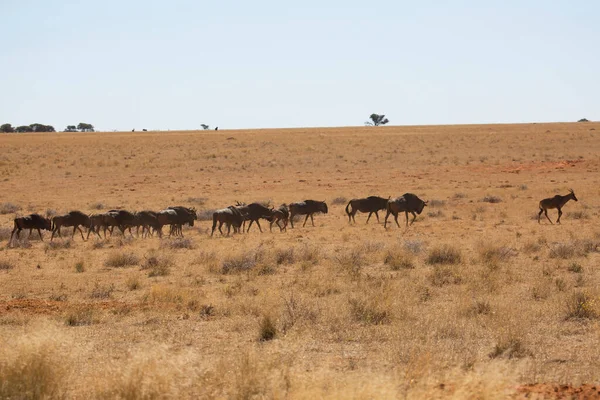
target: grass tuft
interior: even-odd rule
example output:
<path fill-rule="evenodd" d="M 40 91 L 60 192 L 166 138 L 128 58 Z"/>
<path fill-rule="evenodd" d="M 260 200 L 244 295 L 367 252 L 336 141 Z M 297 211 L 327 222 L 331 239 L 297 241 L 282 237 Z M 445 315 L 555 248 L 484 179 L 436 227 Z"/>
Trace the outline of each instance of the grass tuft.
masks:
<path fill-rule="evenodd" d="M 4 215 L 7 214 L 15 213 L 23 209 L 19 206 L 15 204 L 9 202 L 5 202 L 5 203 L 0 204 L 0 214 Z"/>
<path fill-rule="evenodd" d="M 270 316 L 266 315 L 261 319 L 259 326 L 259 341 L 268 341 L 272 340 L 276 337 L 277 333 L 277 329 L 273 320 Z"/>
<path fill-rule="evenodd" d="M 127 252 L 117 252 L 112 254 L 105 260 L 104 264 L 106 267 L 119 268 L 138 265 L 140 261 L 138 257 L 135 254 Z"/>
<path fill-rule="evenodd" d="M 433 248 L 429 253 L 426 259 L 426 262 L 433 265 L 438 264 L 458 264 L 462 262 L 462 255 L 460 250 L 450 245 L 444 245 L 439 247 Z"/>
<path fill-rule="evenodd" d="M 570 296 L 566 303 L 566 319 L 593 319 L 598 318 L 598 313 L 596 299 L 587 293 L 582 291 L 577 291 Z"/>

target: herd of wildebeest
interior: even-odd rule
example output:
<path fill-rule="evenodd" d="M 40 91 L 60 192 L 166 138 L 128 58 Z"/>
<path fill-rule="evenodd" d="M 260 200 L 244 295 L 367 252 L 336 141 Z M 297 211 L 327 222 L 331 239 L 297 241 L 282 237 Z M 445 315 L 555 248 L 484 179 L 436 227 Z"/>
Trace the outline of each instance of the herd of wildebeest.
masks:
<path fill-rule="evenodd" d="M 29 236 L 35 228 L 43 241 L 41 229 L 52 231 L 51 240 L 56 236 L 61 236 L 61 227 L 72 227 L 72 239 L 78 229 L 84 241 L 93 233 L 102 239 L 101 230 L 107 238 L 107 231 L 112 235 L 114 228 L 118 228 L 124 237 L 127 230 L 133 236 L 131 229 L 135 227 L 138 237 L 140 227 L 142 237 L 156 234 L 161 238 L 163 234 L 162 230 L 165 225 L 170 225 L 169 236 L 183 236 L 183 225 L 194 226 L 194 221 L 198 219 L 196 209 L 180 206 L 173 206 L 160 211 L 147 211 L 132 212 L 120 209 L 111 210 L 107 212 L 88 215 L 80 211 L 71 211 L 67 214 L 55 216 L 51 219 L 37 214 L 14 218 L 14 226 L 8 243 L 11 243 L 16 232 L 17 240 L 22 229 L 29 229 Z M 281 231 L 286 231 L 288 223 L 294 228 L 294 216 L 305 215 L 303 228 L 310 217 L 314 227 L 314 213 L 329 213 L 326 201 L 304 200 L 305 201 L 285 204 L 275 208 L 257 202 L 249 204 L 239 203 L 214 211 L 212 217 L 213 221 L 211 237 L 217 228 L 223 236 L 222 225 L 226 224 L 228 237 L 233 226 L 234 233 L 249 231 L 254 221 L 262 232 L 259 219 L 268 220 L 270 231 L 275 223 Z M 413 215 L 410 225 L 423 210 L 427 203 L 414 194 L 407 193 L 394 199 L 375 196 L 350 200 L 344 209 L 350 222 L 355 222 L 356 212 L 368 213 L 367 224 L 373 213 L 379 219 L 378 211 L 387 210 L 384 224 L 384 229 L 391 214 L 399 228 L 398 214 L 404 212 L 406 216 L 406 225 L 409 225 L 409 212 Z M 547 214 L 547 209 L 558 209 L 557 223 L 560 223 L 561 209 L 570 200 L 578 201 L 572 189 L 568 195 L 559 195 L 541 200 L 539 204 L 538 224 L 542 213 L 552 223 Z M 87 228 L 87 237 L 84 236 L 81 226 Z M 249 221 L 247 231 L 244 224 Z"/>

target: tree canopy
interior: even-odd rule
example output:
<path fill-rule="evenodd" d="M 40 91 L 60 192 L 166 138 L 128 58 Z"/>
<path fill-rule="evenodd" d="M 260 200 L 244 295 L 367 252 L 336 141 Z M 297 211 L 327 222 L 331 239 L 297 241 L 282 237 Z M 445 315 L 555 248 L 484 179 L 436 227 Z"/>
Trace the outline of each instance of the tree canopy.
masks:
<path fill-rule="evenodd" d="M 378 126 L 387 124 L 389 121 L 383 114 L 381 115 L 373 113 L 370 116 L 371 121 L 367 121 L 366 120 L 365 125 L 372 126 Z"/>
<path fill-rule="evenodd" d="M 82 132 L 94 132 L 94 128 L 92 124 L 80 122 L 77 126 L 77 130 L 78 129 Z"/>
<path fill-rule="evenodd" d="M 11 124 L 7 123 L 6 123 L 0 126 L 0 132 L 5 133 L 11 133 L 15 131 Z"/>

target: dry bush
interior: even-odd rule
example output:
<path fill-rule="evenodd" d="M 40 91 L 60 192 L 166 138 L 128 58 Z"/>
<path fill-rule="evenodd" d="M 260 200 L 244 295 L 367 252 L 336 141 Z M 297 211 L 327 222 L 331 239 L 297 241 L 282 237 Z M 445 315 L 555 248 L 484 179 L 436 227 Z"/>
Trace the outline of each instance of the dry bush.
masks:
<path fill-rule="evenodd" d="M 575 211 L 573 212 L 568 212 L 566 213 L 566 217 L 569 219 L 588 220 L 591 218 L 589 214 L 585 211 Z"/>
<path fill-rule="evenodd" d="M 142 285 L 141 286 L 140 280 L 136 277 L 129 277 L 127 281 L 127 288 L 132 291 L 140 289 Z"/>
<path fill-rule="evenodd" d="M 204 206 L 208 200 L 208 198 L 204 197 L 189 197 L 188 200 L 189 203 L 193 203 L 199 206 Z"/>
<path fill-rule="evenodd" d="M 92 209 L 97 210 L 101 210 L 105 208 L 105 205 L 101 202 L 93 202 L 95 203 L 91 203 L 89 207 Z"/>
<path fill-rule="evenodd" d="M 4 227 L 0 227 L 0 241 L 5 240 L 9 240 L 11 236 L 12 230 L 12 229 Z"/>
<path fill-rule="evenodd" d="M 595 297 L 584 291 L 577 291 L 568 298 L 566 302 L 566 319 L 593 319 L 598 318 L 599 315 Z"/>
<path fill-rule="evenodd" d="M 424 243 L 422 241 L 418 240 L 405 240 L 403 245 L 405 249 L 409 251 L 413 254 L 420 254 L 424 247 Z"/>
<path fill-rule="evenodd" d="M 445 285 L 452 284 L 461 284 L 463 279 L 456 266 L 448 264 L 435 264 L 429 276 L 429 279 L 432 285 L 440 287 Z"/>
<path fill-rule="evenodd" d="M 441 218 L 445 216 L 445 214 L 440 210 L 434 210 L 436 211 L 431 211 L 427 213 L 427 216 L 431 218 Z"/>
<path fill-rule="evenodd" d="M 144 270 L 148 270 L 148 276 L 151 277 L 162 276 L 166 276 L 170 274 L 170 269 L 174 266 L 174 262 L 172 256 L 167 254 L 159 254 L 153 253 L 146 257 L 145 256 L 145 261 L 141 268 Z"/>
<path fill-rule="evenodd" d="M 357 322 L 375 325 L 388 324 L 391 320 L 391 305 L 389 300 L 381 293 L 374 293 L 370 291 L 366 291 L 359 296 L 350 298 L 348 301 L 350 308 L 350 314 Z"/>
<path fill-rule="evenodd" d="M 430 199 L 432 200 L 429 200 L 427 205 L 431 207 L 442 207 L 446 205 L 446 201 L 444 200 Z"/>
<path fill-rule="evenodd" d="M 98 322 L 94 308 L 88 305 L 83 305 L 78 307 L 73 308 L 66 313 L 65 318 L 65 324 L 68 326 L 79 326 L 90 325 Z"/>
<path fill-rule="evenodd" d="M 511 257 L 515 255 L 515 251 L 510 248 L 505 246 L 501 246 L 488 242 L 480 242 L 477 247 L 478 253 L 482 262 L 489 263 L 498 263 L 506 261 Z"/>
<path fill-rule="evenodd" d="M 169 239 L 161 241 L 160 248 L 179 249 L 191 249 L 195 248 L 194 242 L 189 238 L 178 237 L 174 239 Z"/>
<path fill-rule="evenodd" d="M 341 196 L 339 197 L 334 198 L 331 202 L 332 205 L 343 205 L 347 204 L 348 201 L 346 197 Z"/>
<path fill-rule="evenodd" d="M 90 294 L 90 298 L 95 299 L 107 299 L 111 297 L 112 297 L 112 293 L 115 289 L 115 288 L 114 284 L 106 285 L 102 285 L 98 282 L 96 282 Z"/>
<path fill-rule="evenodd" d="M 343 249 L 340 254 L 336 255 L 334 259 L 340 267 L 342 271 L 348 273 L 351 277 L 355 278 L 359 276 L 361 269 L 366 263 L 366 261 L 363 250 L 359 247 L 351 249 Z"/>
<path fill-rule="evenodd" d="M 73 241 L 72 239 L 59 239 L 61 238 L 57 239 L 58 240 L 47 242 L 45 245 L 45 250 L 47 251 L 52 250 L 69 249 L 72 247 Z"/>
<path fill-rule="evenodd" d="M 221 273 L 226 274 L 249 271 L 257 265 L 259 256 L 256 251 L 248 251 L 237 254 L 230 256 L 223 260 L 221 266 Z"/>
<path fill-rule="evenodd" d="M 521 358 L 532 355 L 531 353 L 526 347 L 522 339 L 515 334 L 502 337 L 498 340 L 492 351 L 489 355 L 490 358 L 509 358 L 507 359 Z"/>
<path fill-rule="evenodd" d="M 466 311 L 467 315 L 475 316 L 478 315 L 487 315 L 491 313 L 491 306 L 488 300 L 477 300 L 472 302 Z"/>
<path fill-rule="evenodd" d="M 15 264 L 13 262 L 6 260 L 0 260 L 0 271 L 3 270 L 7 271 L 15 268 Z"/>
<path fill-rule="evenodd" d="M 32 245 L 28 237 L 24 235 L 19 238 L 20 239 L 13 238 L 13 240 L 10 244 L 10 248 L 15 248 L 28 249 L 32 247 Z"/>
<path fill-rule="evenodd" d="M 454 194 L 452 198 L 456 200 L 466 198 L 467 196 L 466 194 L 461 192 L 458 192 Z"/>
<path fill-rule="evenodd" d="M 462 255 L 460 250 L 450 245 L 441 245 L 443 246 L 436 247 L 431 250 L 426 258 L 426 262 L 433 265 L 438 264 L 458 264 L 462 262 Z"/>
<path fill-rule="evenodd" d="M 318 311 L 313 308 L 302 296 L 299 296 L 292 292 L 288 295 L 282 296 L 283 306 L 281 317 L 282 332 L 286 333 L 293 327 L 304 321 L 309 322 L 314 325 L 318 318 Z"/>
<path fill-rule="evenodd" d="M 582 273 L 583 271 L 583 267 L 578 263 L 574 262 L 570 264 L 569 265 L 567 269 L 569 272 L 578 273 Z"/>
<path fill-rule="evenodd" d="M 264 315 L 259 324 L 259 341 L 269 341 L 275 338 L 277 334 L 277 331 L 274 320 L 268 315 Z"/>
<path fill-rule="evenodd" d="M 55 345 L 46 339 L 28 338 L 17 344 L 4 343 L 2 352 L 0 352 L 0 399 L 54 399 L 65 398 L 64 389 L 66 385 L 66 369 L 67 361 L 63 352 L 59 355 Z"/>
<path fill-rule="evenodd" d="M 105 260 L 104 265 L 107 267 L 120 268 L 130 266 L 134 266 L 139 264 L 140 260 L 135 254 L 128 252 L 114 252 Z"/>
<path fill-rule="evenodd" d="M 534 253 L 538 252 L 541 248 L 541 244 L 535 241 L 528 241 L 528 242 L 524 244 L 522 249 L 526 254 Z"/>
<path fill-rule="evenodd" d="M 275 249 L 274 254 L 275 262 L 277 265 L 288 264 L 293 264 L 296 260 L 295 252 L 293 247 L 290 247 L 285 249 L 279 248 Z"/>
<path fill-rule="evenodd" d="M 0 214 L 4 215 L 6 214 L 15 213 L 23 209 L 19 206 L 15 204 L 9 202 L 5 202 L 5 203 L 0 204 Z"/>
<path fill-rule="evenodd" d="M 197 211 L 197 220 L 200 221 L 212 221 L 213 219 L 213 214 L 218 210 L 214 209 L 204 209 L 206 210 Z"/>
<path fill-rule="evenodd" d="M 500 197 L 492 195 L 486 195 L 482 200 L 482 202 L 492 203 L 493 204 L 502 202 L 502 200 Z"/>
<path fill-rule="evenodd" d="M 79 273 L 81 273 L 85 271 L 85 266 L 83 261 L 80 261 L 75 264 L 75 271 Z"/>
<path fill-rule="evenodd" d="M 48 209 L 45 211 L 45 215 L 47 218 L 51 218 L 57 214 L 57 211 L 53 209 Z"/>
<path fill-rule="evenodd" d="M 384 257 L 384 264 L 388 265 L 392 270 L 396 271 L 404 269 L 414 269 L 415 267 L 414 258 L 413 254 L 402 248 L 392 248 L 387 251 Z"/>
<path fill-rule="evenodd" d="M 190 301 L 192 299 L 187 291 L 160 285 L 155 285 L 151 287 L 150 291 L 143 296 L 142 302 L 152 304 L 174 305 L 179 307 Z"/>

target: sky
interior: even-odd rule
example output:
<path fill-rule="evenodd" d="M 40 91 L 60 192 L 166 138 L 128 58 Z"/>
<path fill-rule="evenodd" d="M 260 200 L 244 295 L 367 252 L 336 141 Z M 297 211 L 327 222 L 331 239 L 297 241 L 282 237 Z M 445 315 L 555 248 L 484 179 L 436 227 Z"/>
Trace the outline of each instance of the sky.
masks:
<path fill-rule="evenodd" d="M 35 123 L 52 124 L 58 131 L 85 121 L 104 131 L 138 129 L 199 129 L 202 123 L 221 129 L 347 126 L 362 126 L 371 113 L 385 114 L 393 125 L 409 125 L 575 121 L 581 118 L 600 120 L 600 2 L 595 0 L 565 1 L 539 0 L 473 1 L 356 1 L 352 0 L 256 1 L 52 0 L 0 0 L 0 122 L 15 126 Z"/>

